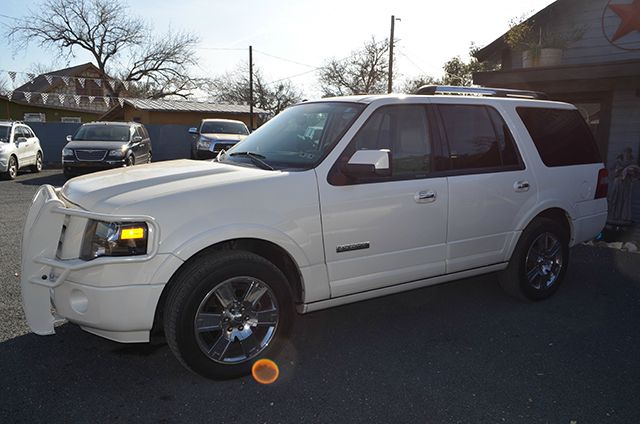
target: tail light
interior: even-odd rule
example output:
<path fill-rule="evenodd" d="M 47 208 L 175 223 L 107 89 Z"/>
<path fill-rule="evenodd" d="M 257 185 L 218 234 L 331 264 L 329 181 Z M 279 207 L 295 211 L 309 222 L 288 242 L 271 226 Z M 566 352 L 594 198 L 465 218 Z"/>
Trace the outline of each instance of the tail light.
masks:
<path fill-rule="evenodd" d="M 595 193 L 595 199 L 606 198 L 608 193 L 608 170 L 605 168 L 599 169 L 597 185 Z"/>

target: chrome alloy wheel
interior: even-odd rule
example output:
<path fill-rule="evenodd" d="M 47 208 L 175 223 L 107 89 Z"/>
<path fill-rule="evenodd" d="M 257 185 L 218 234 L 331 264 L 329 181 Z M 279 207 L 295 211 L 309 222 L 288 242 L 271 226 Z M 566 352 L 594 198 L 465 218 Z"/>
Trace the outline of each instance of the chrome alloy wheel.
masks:
<path fill-rule="evenodd" d="M 10 179 L 14 179 L 17 175 L 18 169 L 18 167 L 16 159 L 12 156 L 11 156 L 9 161 L 8 168 L 8 172 Z"/>
<path fill-rule="evenodd" d="M 279 316 L 278 305 L 274 292 L 263 282 L 257 279 L 249 277 L 234 277 L 219 284 L 208 293 L 199 305 L 194 321 L 194 328 L 196 339 L 201 350 L 211 359 L 216 362 L 226 364 L 237 364 L 250 360 L 264 351 L 273 339 L 277 329 Z"/>
<path fill-rule="evenodd" d="M 531 287 L 537 290 L 544 290 L 550 287 L 557 281 L 562 269 L 563 263 L 563 256 L 561 243 L 555 235 L 551 233 L 546 232 L 539 235 L 530 246 L 526 257 L 525 266 L 526 278 Z"/>
<path fill-rule="evenodd" d="M 36 167 L 36 171 L 39 172 L 42 170 L 43 166 L 42 156 L 38 153 L 35 166 Z"/>

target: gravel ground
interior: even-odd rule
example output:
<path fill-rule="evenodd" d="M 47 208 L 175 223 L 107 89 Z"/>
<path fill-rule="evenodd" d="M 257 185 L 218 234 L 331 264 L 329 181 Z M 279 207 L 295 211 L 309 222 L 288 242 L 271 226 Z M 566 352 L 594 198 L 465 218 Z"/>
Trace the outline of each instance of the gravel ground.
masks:
<path fill-rule="evenodd" d="M 421 423 L 640 423 L 640 255 L 581 245 L 573 250 L 567 278 L 555 297 L 541 303 L 520 303 L 502 294 L 492 274 L 318 312 L 300 317 L 290 343 L 276 360 L 280 366 L 280 378 L 274 385 L 261 386 L 249 377 L 226 381 L 211 382 L 190 373 L 180 366 L 165 345 L 122 345 L 93 336 L 68 323 L 58 328 L 56 336 L 40 337 L 28 333 L 21 315 L 18 285 L 19 243 L 25 211 L 39 183 L 62 184 L 60 173 L 46 171 L 39 175 L 22 174 L 15 182 L 0 182 L 3 202 L 0 206 L 0 336 L 0 423 L 68 422 L 117 423 L 121 422 L 310 423 L 342 422 Z"/>
<path fill-rule="evenodd" d="M 39 186 L 43 184 L 52 184 L 58 186 L 64 184 L 65 179 L 60 170 L 45 170 L 37 174 L 24 171 L 13 181 L 0 180 L 0 321 L 0 342 L 28 332 L 22 310 L 19 283 L 21 244 L 23 227 L 29 205 Z"/>

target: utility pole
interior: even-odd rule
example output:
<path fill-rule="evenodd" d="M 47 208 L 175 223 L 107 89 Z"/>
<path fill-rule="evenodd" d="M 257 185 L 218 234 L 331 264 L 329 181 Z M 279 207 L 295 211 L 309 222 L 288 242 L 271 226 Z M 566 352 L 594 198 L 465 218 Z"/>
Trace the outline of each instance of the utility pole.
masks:
<path fill-rule="evenodd" d="M 391 19 L 389 45 L 389 61 L 388 84 L 388 93 L 392 93 L 393 71 L 393 60 L 394 38 L 394 29 L 396 17 L 392 14 Z M 400 21 L 400 17 L 396 19 Z"/>
<path fill-rule="evenodd" d="M 252 51 L 252 47 L 250 44 L 249 49 L 249 95 L 250 99 L 249 103 L 250 111 L 250 122 L 249 129 L 251 133 L 254 127 L 254 123 L 253 104 L 254 100 L 253 95 L 253 68 Z"/>

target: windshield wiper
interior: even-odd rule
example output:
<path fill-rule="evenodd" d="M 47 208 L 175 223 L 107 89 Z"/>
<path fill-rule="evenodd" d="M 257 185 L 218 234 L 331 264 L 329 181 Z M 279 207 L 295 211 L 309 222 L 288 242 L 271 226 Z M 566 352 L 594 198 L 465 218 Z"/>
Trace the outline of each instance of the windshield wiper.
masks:
<path fill-rule="evenodd" d="M 267 158 L 260 154 L 253 152 L 244 152 L 234 152 L 228 155 L 231 157 L 236 156 L 244 156 L 249 157 L 252 162 L 257 166 L 263 169 L 268 170 L 274 170 L 276 169 L 262 160 Z"/>

